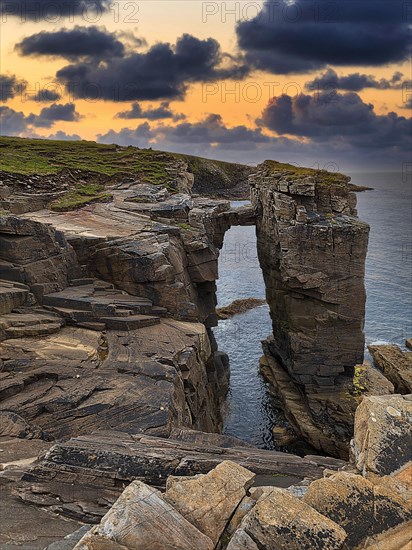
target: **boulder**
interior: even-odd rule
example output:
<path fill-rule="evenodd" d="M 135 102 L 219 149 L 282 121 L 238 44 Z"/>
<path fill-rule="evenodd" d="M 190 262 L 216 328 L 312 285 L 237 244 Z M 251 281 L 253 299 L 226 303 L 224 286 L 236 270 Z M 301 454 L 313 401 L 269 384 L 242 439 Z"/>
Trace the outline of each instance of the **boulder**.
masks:
<path fill-rule="evenodd" d="M 406 496 L 401 484 L 397 486 L 388 482 L 375 485 L 360 475 L 351 474 L 346 472 L 338 472 L 329 477 L 314 481 L 309 487 L 303 499 L 306 503 L 344 528 L 347 534 L 346 544 L 351 548 L 355 548 L 369 536 L 373 536 L 395 527 L 411 519 L 411 504 L 407 502 Z"/>
<path fill-rule="evenodd" d="M 267 550 L 299 550 L 306 548 L 313 550 L 337 550 L 342 549 L 347 533 L 337 524 L 294 496 L 284 490 L 274 488 L 268 495 L 261 498 L 241 523 L 241 529 L 256 543 L 257 547 Z"/>
<path fill-rule="evenodd" d="M 204 533 L 216 544 L 227 525 L 233 513 L 246 495 L 246 491 L 251 487 L 255 476 L 252 472 L 231 461 L 224 461 L 206 475 L 200 475 L 190 479 L 175 477 L 170 477 L 167 481 L 165 497 L 184 517 Z"/>
<path fill-rule="evenodd" d="M 356 411 L 354 438 L 352 442 L 352 449 L 356 466 L 363 474 L 373 473 L 381 476 L 390 474 L 403 467 L 411 460 L 412 438 L 412 401 L 401 395 L 391 395 L 389 396 L 377 396 L 365 397 Z"/>
<path fill-rule="evenodd" d="M 402 351 L 398 345 L 370 345 L 368 348 L 373 358 L 375 366 L 381 370 L 384 374 L 393 384 L 396 392 L 402 394 L 407 394 L 412 393 L 412 351 Z"/>
<path fill-rule="evenodd" d="M 213 550 L 213 545 L 211 540 L 190 523 L 169 504 L 156 489 L 150 487 L 139 481 L 134 481 L 125 490 L 110 510 L 102 519 L 100 524 L 90 530 L 75 546 L 75 550 L 115 550 L 124 548 L 130 550 L 174 550 L 178 548 L 189 550 Z"/>

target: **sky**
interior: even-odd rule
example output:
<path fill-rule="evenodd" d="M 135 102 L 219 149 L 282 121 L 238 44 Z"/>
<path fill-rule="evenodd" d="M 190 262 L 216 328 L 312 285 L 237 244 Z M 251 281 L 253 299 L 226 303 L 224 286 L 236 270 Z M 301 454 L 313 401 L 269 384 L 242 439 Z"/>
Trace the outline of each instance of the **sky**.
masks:
<path fill-rule="evenodd" d="M 206 157 L 252 164 L 271 159 L 335 171 L 366 170 L 388 170 L 412 172 L 412 79 L 411 48 L 412 2 L 393 0 L 279 0 L 226 2 L 189 0 L 0 0 L 2 22 L 0 110 L 2 134 L 57 139 L 83 139 L 188 153 Z"/>

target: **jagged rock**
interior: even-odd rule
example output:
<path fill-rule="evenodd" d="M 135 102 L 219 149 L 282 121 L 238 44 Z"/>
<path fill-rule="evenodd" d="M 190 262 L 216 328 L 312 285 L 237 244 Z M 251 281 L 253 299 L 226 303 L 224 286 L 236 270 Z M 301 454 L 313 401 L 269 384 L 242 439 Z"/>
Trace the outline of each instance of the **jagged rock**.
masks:
<path fill-rule="evenodd" d="M 98 550 L 107 548 L 104 543 L 116 544 L 108 548 L 126 548 L 130 550 L 147 550 L 149 547 L 154 550 L 169 550 L 180 548 L 187 550 L 213 550 L 212 541 L 198 530 L 171 506 L 156 489 L 150 487 L 139 481 L 133 481 L 125 490 L 108 513 L 104 516 L 99 525 L 93 528 L 75 545 L 75 550 Z"/>
<path fill-rule="evenodd" d="M 253 482 L 255 475 L 248 470 L 231 461 L 224 461 L 206 475 L 202 475 L 189 479 L 173 477 L 169 477 L 167 481 L 165 497 L 183 516 L 211 539 L 215 545 L 226 527 L 231 517 Z"/>
<path fill-rule="evenodd" d="M 407 338 L 405 342 L 406 347 L 409 347 L 407 348 L 412 349 L 412 338 Z"/>
<path fill-rule="evenodd" d="M 396 392 L 403 394 L 412 393 L 412 351 L 403 351 L 396 345 L 370 345 L 368 348 L 373 358 L 375 364 L 393 384 Z"/>
<path fill-rule="evenodd" d="M 273 338 L 268 343 L 265 353 L 273 356 L 288 373 L 303 394 L 314 424 L 337 442 L 341 441 L 347 447 L 351 436 L 353 421 L 353 406 L 348 404 L 346 414 L 342 412 L 342 399 L 334 404 L 334 399 L 344 378 L 352 379 L 354 365 L 363 362 L 364 346 L 363 328 L 365 308 L 364 276 L 369 226 L 356 218 L 356 197 L 348 188 L 349 178 L 340 174 L 333 174 L 323 171 L 309 170 L 267 161 L 257 167 L 256 173 L 250 176 L 252 204 L 257 212 L 257 242 L 259 259 L 266 285 L 266 293 L 273 323 Z M 325 399 L 321 393 L 329 394 Z"/>
<path fill-rule="evenodd" d="M 40 298 L 46 287 L 50 291 L 63 289 L 68 286 L 69 278 L 78 275 L 80 271 L 80 267 L 73 249 L 67 242 L 63 234 L 48 225 L 20 217 L 10 216 L 0 216 L 0 272 L 0 277 L 28 285 L 37 298 Z"/>
<path fill-rule="evenodd" d="M 412 401 L 408 400 L 407 396 L 394 395 L 386 396 L 365 397 L 357 409 L 355 417 L 355 432 L 352 446 L 356 468 L 365 474 L 371 473 L 379 475 L 387 475 L 403 467 L 411 460 L 410 451 L 412 447 Z"/>
<path fill-rule="evenodd" d="M 349 548 L 355 548 L 368 537 L 372 537 L 412 519 L 412 506 L 404 494 L 405 490 L 397 492 L 394 488 L 394 483 L 391 488 L 388 483 L 374 486 L 371 482 L 361 476 L 343 472 L 339 472 L 329 477 L 314 481 L 311 485 L 303 498 L 304 502 L 315 508 L 318 512 L 329 518 L 345 529 L 347 536 L 346 543 Z"/>
<path fill-rule="evenodd" d="M 258 547 L 268 550 L 276 550 L 280 548 L 287 550 L 297 550 L 303 548 L 322 550 L 326 548 L 329 550 L 342 549 L 346 536 L 345 531 L 338 525 L 283 489 L 273 489 L 269 494 L 261 498 L 243 520 L 240 528 L 255 542 Z"/>
<path fill-rule="evenodd" d="M 231 538 L 233 534 L 237 531 L 243 519 L 250 511 L 254 507 L 256 503 L 255 499 L 251 497 L 246 495 L 241 501 L 237 507 L 230 520 L 224 532 L 221 537 L 220 542 L 224 542 L 226 538 Z"/>
<path fill-rule="evenodd" d="M 378 369 L 372 367 L 368 361 L 366 361 L 361 365 L 356 365 L 353 382 L 354 389 L 354 393 L 358 398 L 364 395 L 368 396 L 379 395 L 386 395 L 393 394 L 395 390 L 394 386 L 391 381 L 386 378 Z"/>
<path fill-rule="evenodd" d="M 325 409 L 336 410 L 335 419 L 335 433 L 325 427 L 321 429 L 317 424 L 308 403 L 303 400 L 301 391 L 298 385 L 294 383 L 288 372 L 268 353 L 260 360 L 260 371 L 269 383 L 273 393 L 280 399 L 283 405 L 286 418 L 300 437 L 308 442 L 314 447 L 334 456 L 339 456 L 346 459 L 348 455 L 346 444 L 348 418 L 353 417 L 357 404 L 357 400 L 349 395 L 347 387 L 340 388 L 340 391 L 334 391 L 311 394 L 311 405 L 314 410 L 321 410 Z M 319 399 L 320 405 L 314 402 Z M 350 380 L 347 385 L 351 386 Z"/>
<path fill-rule="evenodd" d="M 228 546 L 227 545 L 227 550 L 259 550 L 257 545 L 251 538 L 244 530 L 240 528 L 235 533 L 231 539 Z"/>

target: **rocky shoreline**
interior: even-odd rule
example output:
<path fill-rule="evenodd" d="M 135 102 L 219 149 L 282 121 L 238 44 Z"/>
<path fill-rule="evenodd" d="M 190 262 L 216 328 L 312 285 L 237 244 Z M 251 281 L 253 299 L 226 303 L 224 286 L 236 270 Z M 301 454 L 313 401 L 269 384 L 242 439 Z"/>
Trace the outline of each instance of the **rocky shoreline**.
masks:
<path fill-rule="evenodd" d="M 315 500 L 329 478 L 334 488 L 367 485 L 370 496 L 390 481 L 392 493 L 381 531 L 373 515 L 366 536 L 374 538 L 409 522 L 408 508 L 399 513 L 398 479 L 400 469 L 408 467 L 410 401 L 392 393 L 411 394 L 410 354 L 389 346 L 371 349 L 380 372 L 363 363 L 364 269 L 368 229 L 356 216 L 356 201 L 345 176 L 265 162 L 249 176 L 253 204 L 232 210 L 229 201 L 197 195 L 195 161 L 174 158 L 162 169 L 169 177 L 165 185 L 149 183 L 143 177 L 117 174 L 114 178 L 64 170 L 51 178 L 1 172 L 0 200 L 0 474 L 6 522 L 0 540 L 1 548 L 50 549 L 92 548 L 96 549 L 147 548 L 149 538 L 154 541 L 150 548 L 272 548 L 280 533 L 287 542 L 290 514 L 303 513 L 300 535 L 306 548 L 358 548 L 360 544 L 340 515 L 338 520 Z M 230 377 L 228 357 L 216 347 L 212 328 L 217 325 L 216 288 L 219 252 L 227 229 L 234 225 L 256 225 L 259 257 L 265 280 L 274 333 L 265 343 L 261 369 L 282 404 L 291 430 L 322 453 L 304 457 L 258 449 L 240 440 L 222 434 L 222 409 Z M 370 401 L 380 414 L 378 444 L 387 463 L 393 440 L 381 441 L 385 425 L 402 450 L 395 468 L 369 466 L 372 452 L 362 431 L 373 412 L 362 412 Z M 19 514 L 29 518 L 20 540 L 13 523 Z M 143 165 L 148 175 L 167 157 L 152 151 L 153 167 Z M 327 546 L 315 546 L 319 532 L 327 533 Z M 100 525 L 90 531 L 83 529 L 71 536 L 82 523 Z M 92 196 L 91 181 L 99 180 L 99 193 Z M 274 511 L 283 503 L 285 514 L 281 519 Z M 119 530 L 111 528 L 115 517 Z M 379 399 L 391 401 L 386 408 Z"/>

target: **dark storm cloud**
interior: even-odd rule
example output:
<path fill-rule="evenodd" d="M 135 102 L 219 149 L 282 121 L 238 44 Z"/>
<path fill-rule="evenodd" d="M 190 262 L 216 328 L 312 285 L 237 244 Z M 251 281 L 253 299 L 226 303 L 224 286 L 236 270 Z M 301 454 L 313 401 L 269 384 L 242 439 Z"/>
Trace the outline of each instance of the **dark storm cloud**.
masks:
<path fill-rule="evenodd" d="M 65 104 L 54 104 L 41 110 L 40 114 L 36 115 L 32 114 L 27 117 L 27 122 L 33 126 L 49 128 L 57 121 L 77 121 L 80 119 L 80 115 L 76 112 L 74 103 L 69 103 Z"/>
<path fill-rule="evenodd" d="M 332 96 L 326 92 L 313 96 L 303 94 L 293 98 L 286 95 L 273 98 L 266 107 L 259 122 L 269 129 L 278 133 L 310 138 L 313 142 L 326 143 L 345 148 L 352 147 L 356 149 L 373 148 L 382 150 L 402 152 L 410 151 L 412 144 L 412 119 L 399 116 L 393 112 L 383 115 L 377 115 L 372 105 L 364 102 L 357 94 L 352 92 L 343 94 L 337 93 Z"/>
<path fill-rule="evenodd" d="M 117 39 L 116 35 L 96 26 L 84 27 L 77 26 L 73 29 L 62 29 L 52 32 L 47 32 L 43 31 L 25 38 L 15 46 L 16 50 L 23 56 L 49 56 L 62 57 L 71 60 L 88 57 L 102 59 L 106 59 L 111 57 L 122 56 L 125 50 L 124 45 Z"/>
<path fill-rule="evenodd" d="M 162 102 L 159 107 L 143 109 L 139 103 L 134 103 L 130 110 L 122 111 L 117 114 L 115 118 L 126 119 L 146 119 L 151 120 L 172 119 L 176 121 L 186 118 L 184 114 L 174 113 L 170 108 L 168 102 Z"/>
<path fill-rule="evenodd" d="M 240 22 L 237 27 L 238 44 L 243 51 L 249 64 L 253 67 L 281 74 L 297 72 L 307 72 L 324 67 L 328 64 L 337 65 L 372 65 L 376 66 L 404 61 L 411 53 L 409 26 L 412 18 L 412 14 L 407 11 L 408 3 L 397 0 L 335 0 L 331 2 L 309 2 L 305 0 L 280 0 L 275 2 L 266 0 L 260 14 L 251 20 Z"/>
<path fill-rule="evenodd" d="M 75 141 L 81 140 L 81 137 L 77 134 L 70 134 L 72 135 L 67 134 L 63 131 L 60 130 L 53 134 L 51 134 L 46 138 L 49 139 L 54 140 Z"/>
<path fill-rule="evenodd" d="M 98 16 L 103 13 L 109 10 L 111 0 L 0 0 L 0 8 L 4 23 L 8 17 L 17 17 L 23 22 L 27 20 L 38 21 L 45 20 L 50 22 L 54 22 L 60 18 L 66 17 L 81 16 L 87 21 Z"/>
<path fill-rule="evenodd" d="M 202 121 L 194 123 L 185 122 L 172 126 L 162 125 L 153 127 L 147 122 L 134 129 L 124 128 L 118 132 L 111 130 L 105 134 L 98 136 L 98 141 L 105 143 L 116 143 L 123 145 L 151 146 L 153 141 L 157 147 L 169 150 L 205 154 L 213 149 L 243 151 L 250 151 L 261 145 L 268 145 L 274 140 L 269 136 L 265 136 L 260 128 L 251 129 L 241 125 L 231 128 L 227 127 L 224 123 L 221 116 L 217 114 L 210 114 Z"/>
<path fill-rule="evenodd" d="M 13 109 L 6 106 L 0 106 L 0 129 L 1 135 L 19 135 L 24 132 L 27 128 L 27 120 L 23 112 L 18 112 Z"/>
<path fill-rule="evenodd" d="M 51 102 L 59 100 L 62 97 L 59 93 L 52 89 L 45 88 L 45 89 L 40 90 L 33 96 L 30 99 L 37 102 Z"/>
<path fill-rule="evenodd" d="M 167 43 L 157 43 L 146 52 L 127 54 L 123 57 L 107 59 L 104 64 L 88 63 L 75 63 L 58 70 L 56 77 L 64 83 L 72 96 L 92 100 L 99 99 L 117 101 L 150 100 L 179 98 L 183 97 L 188 87 L 192 83 L 233 77 L 238 78 L 245 76 L 247 71 L 244 66 L 232 65 L 227 68 L 221 68 L 224 58 L 218 42 L 212 38 L 201 40 L 187 34 L 178 39 L 174 47 Z"/>
<path fill-rule="evenodd" d="M 359 73 L 354 73 L 344 76 L 339 76 L 333 69 L 328 68 L 325 72 L 305 84 L 306 89 L 314 91 L 329 90 L 360 91 L 366 88 L 372 88 L 384 90 L 389 89 L 401 89 L 405 83 L 402 79 L 403 75 L 401 72 L 395 72 L 391 79 L 382 78 L 378 80 L 372 75 L 368 75 Z"/>
<path fill-rule="evenodd" d="M 14 75 L 9 74 L 0 75 L 0 101 L 5 102 L 9 99 L 11 99 L 18 95 L 22 94 L 28 84 L 24 81 L 19 79 Z"/>
<path fill-rule="evenodd" d="M 79 119 L 79 115 L 75 110 L 75 106 L 70 103 L 65 105 L 53 105 L 48 108 L 43 108 L 39 115 L 31 114 L 26 116 L 23 112 L 15 110 L 6 106 L 0 106 L 0 131 L 1 135 L 41 137 L 35 133 L 34 128 L 49 128 L 53 126 L 56 121 L 75 121 Z M 81 139 L 76 133 L 70 136 L 59 130 L 57 133 L 48 137 L 51 139 L 65 139 L 69 140 Z"/>

